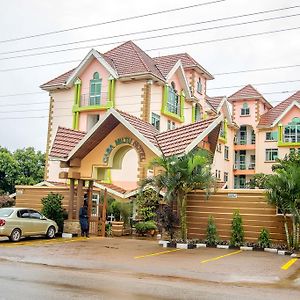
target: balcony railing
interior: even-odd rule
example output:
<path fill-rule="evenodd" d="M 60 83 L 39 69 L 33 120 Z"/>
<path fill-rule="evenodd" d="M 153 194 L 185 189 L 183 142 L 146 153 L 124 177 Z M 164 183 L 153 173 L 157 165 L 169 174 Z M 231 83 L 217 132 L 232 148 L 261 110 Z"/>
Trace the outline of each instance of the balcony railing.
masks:
<path fill-rule="evenodd" d="M 245 163 L 239 162 L 241 163 L 235 163 L 233 167 L 235 171 L 236 170 L 254 170 L 255 168 L 255 164 L 254 162 L 250 163 Z"/>
<path fill-rule="evenodd" d="M 284 134 L 283 139 L 284 142 L 287 143 L 300 143 L 300 135 L 298 134 L 299 135 L 295 134 Z"/>
<path fill-rule="evenodd" d="M 95 95 L 86 94 L 82 94 L 80 100 L 80 105 L 81 107 L 92 106 L 99 106 L 107 104 L 105 103 L 104 102 L 100 95 Z"/>
<path fill-rule="evenodd" d="M 235 138 L 234 143 L 237 145 L 242 145 L 253 144 L 251 145 L 255 144 L 256 140 L 256 139 L 255 135 L 252 135 L 251 138 L 251 140 L 247 139 L 247 137 L 243 138 Z"/>

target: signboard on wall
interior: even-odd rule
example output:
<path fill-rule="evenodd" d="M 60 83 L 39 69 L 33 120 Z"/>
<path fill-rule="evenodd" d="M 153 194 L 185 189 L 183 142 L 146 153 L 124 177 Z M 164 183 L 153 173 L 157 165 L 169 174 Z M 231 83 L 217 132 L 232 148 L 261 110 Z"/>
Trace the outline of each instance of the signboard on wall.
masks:
<path fill-rule="evenodd" d="M 139 142 L 129 137 L 123 137 L 115 140 L 113 144 L 109 145 L 106 149 L 103 158 L 103 163 L 108 163 L 110 154 L 117 146 L 122 145 L 129 145 L 133 147 L 137 152 L 139 157 L 139 160 L 142 161 L 145 159 L 145 152 L 143 148 Z"/>

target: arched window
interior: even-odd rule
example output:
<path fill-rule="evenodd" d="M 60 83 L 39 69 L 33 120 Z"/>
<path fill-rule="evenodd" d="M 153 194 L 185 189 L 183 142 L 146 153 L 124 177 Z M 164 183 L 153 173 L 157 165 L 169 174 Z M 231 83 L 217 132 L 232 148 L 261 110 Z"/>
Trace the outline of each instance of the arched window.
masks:
<path fill-rule="evenodd" d="M 249 104 L 245 102 L 244 104 L 243 102 L 243 107 L 241 109 L 241 116 L 246 116 L 250 115 L 250 109 L 248 105 Z"/>
<path fill-rule="evenodd" d="M 169 85 L 169 91 L 168 96 L 167 107 L 168 111 L 172 113 L 177 114 L 179 115 L 180 113 L 179 101 L 179 97 L 175 86 L 175 84 L 172 80 L 171 85 L 170 87 Z"/>
<path fill-rule="evenodd" d="M 91 106 L 96 105 L 100 105 L 101 96 L 102 80 L 100 77 L 98 72 L 95 72 L 93 75 L 93 79 L 90 80 L 90 90 L 89 105 Z"/>

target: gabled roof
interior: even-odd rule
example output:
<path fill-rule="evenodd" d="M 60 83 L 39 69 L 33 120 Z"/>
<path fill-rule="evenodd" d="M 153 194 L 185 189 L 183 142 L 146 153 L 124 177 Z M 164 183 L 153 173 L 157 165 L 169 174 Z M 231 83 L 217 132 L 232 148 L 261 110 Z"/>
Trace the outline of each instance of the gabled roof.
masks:
<path fill-rule="evenodd" d="M 59 158 L 63 158 L 67 157 L 69 153 L 83 138 L 86 134 L 85 132 L 73 130 L 62 127 L 58 127 L 58 129 L 51 149 L 50 156 L 52 157 Z"/>
<path fill-rule="evenodd" d="M 205 137 L 210 135 L 218 137 L 218 132 L 214 132 L 215 130 L 219 131 L 219 125 L 223 119 L 221 115 L 210 119 L 201 121 L 161 133 L 158 132 L 154 126 L 134 116 L 123 112 L 110 109 L 108 113 L 87 133 L 59 127 L 50 153 L 50 157 L 65 161 L 75 158 L 83 158 L 93 149 L 115 128 L 121 123 L 130 131 L 154 153 L 159 156 L 163 153 L 165 156 L 176 155 L 187 153 L 197 146 Z M 214 144 L 212 150 L 214 153 Z M 212 139 L 213 144 L 216 142 Z"/>
<path fill-rule="evenodd" d="M 258 124 L 260 126 L 270 126 L 275 125 L 276 121 L 281 119 L 288 111 L 290 107 L 294 105 L 292 104 L 300 104 L 300 91 L 298 91 L 282 102 L 277 105 L 261 116 L 261 117 Z"/>
<path fill-rule="evenodd" d="M 103 54 L 107 57 L 113 62 L 117 72 L 120 77 L 135 74 L 151 73 L 158 78 L 164 81 L 165 79 L 159 70 L 156 66 L 154 60 L 140 48 L 135 44 L 131 40 L 117 47 Z"/>
<path fill-rule="evenodd" d="M 200 69 L 206 77 L 208 79 L 214 79 L 214 77 L 206 70 L 195 60 L 188 54 L 186 53 L 180 53 L 178 54 L 174 54 L 165 56 L 155 57 L 152 59 L 155 61 L 156 65 L 162 74 L 166 77 L 167 75 L 178 60 L 181 60 L 184 69 L 185 68 L 191 68 L 195 67 Z"/>
<path fill-rule="evenodd" d="M 218 109 L 220 105 L 224 98 L 226 98 L 225 96 L 221 96 L 213 97 L 206 96 L 205 98 L 208 103 L 214 110 L 218 111 Z"/>
<path fill-rule="evenodd" d="M 158 133 L 154 126 L 136 117 L 132 116 L 128 114 L 114 109 L 110 109 L 103 118 L 98 121 L 94 126 L 70 152 L 65 160 L 67 161 L 73 158 L 82 158 L 85 156 L 93 149 L 115 128 L 120 124 L 122 124 L 130 131 L 153 152 L 157 155 L 161 154 L 160 150 L 156 147 L 156 141 L 154 135 Z"/>
<path fill-rule="evenodd" d="M 228 98 L 229 102 L 232 102 L 237 101 L 243 99 L 260 99 L 270 108 L 272 108 L 272 105 L 265 99 L 263 95 L 256 90 L 251 84 L 249 84 L 247 85 L 230 96 Z"/>
<path fill-rule="evenodd" d="M 187 153 L 197 146 L 197 144 L 219 125 L 223 119 L 223 116 L 219 116 L 206 120 L 200 121 L 171 130 L 161 133 L 156 136 L 157 141 L 161 150 L 165 156 L 179 155 Z"/>
<path fill-rule="evenodd" d="M 91 49 L 82 62 L 75 68 L 40 86 L 43 90 L 49 90 L 61 87 L 70 86 L 74 80 L 91 60 L 91 59 L 96 58 L 100 63 L 104 65 L 114 78 L 118 78 L 142 75 L 150 75 L 164 82 L 166 81 L 166 78 L 170 71 L 179 60 L 182 62 L 183 68 L 198 68 L 201 73 L 208 79 L 213 79 L 213 76 L 207 71 L 188 54 L 184 53 L 152 58 L 134 43 L 132 41 L 128 41 L 110 50 L 103 54 L 93 49 Z"/>
<path fill-rule="evenodd" d="M 45 89 L 50 88 L 48 87 L 53 87 L 58 86 L 65 85 L 69 77 L 72 75 L 76 68 L 74 68 L 61 75 L 41 85 L 40 88 Z"/>

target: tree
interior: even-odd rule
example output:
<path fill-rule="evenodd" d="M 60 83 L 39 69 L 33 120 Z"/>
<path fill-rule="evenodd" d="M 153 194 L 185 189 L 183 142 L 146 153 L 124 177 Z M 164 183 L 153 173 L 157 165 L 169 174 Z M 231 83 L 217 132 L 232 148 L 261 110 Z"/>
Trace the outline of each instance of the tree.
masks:
<path fill-rule="evenodd" d="M 62 205 L 62 201 L 64 197 L 60 194 L 50 193 L 45 197 L 41 199 L 42 204 L 43 206 L 41 211 L 43 215 L 50 219 L 55 221 L 57 224 L 59 228 L 59 232 L 63 232 L 64 218 L 64 211 Z"/>
<path fill-rule="evenodd" d="M 142 190 L 145 186 L 149 185 L 155 188 L 158 192 L 164 189 L 166 200 L 171 203 L 174 201 L 177 205 L 177 210 L 180 214 L 180 226 L 181 238 L 186 241 L 187 237 L 186 207 L 187 201 L 187 194 L 195 189 L 205 189 L 208 196 L 212 187 L 214 186 L 214 179 L 211 173 L 211 157 L 207 151 L 203 150 L 198 150 L 182 156 L 160 157 L 153 160 L 151 164 L 154 167 L 162 169 L 161 173 L 150 178 L 145 179 L 141 184 Z"/>
<path fill-rule="evenodd" d="M 270 203 L 278 207 L 278 208 L 283 215 L 284 221 L 284 225 L 286 236 L 288 248 L 294 248 L 298 249 L 299 243 L 299 234 L 300 212 L 300 165 L 294 164 L 287 160 L 284 160 L 275 170 L 275 174 L 271 175 L 268 181 L 267 192 L 267 198 Z M 293 233 L 290 236 L 288 225 L 288 216 L 291 215 L 293 230 L 292 228 Z"/>
<path fill-rule="evenodd" d="M 35 152 L 34 148 L 30 147 L 25 149 L 19 149 L 12 153 L 5 148 L 0 147 L 0 194 L 9 193 L 13 193 L 15 190 L 15 185 L 19 184 L 32 185 L 41 182 L 43 179 L 45 162 L 45 158 L 44 154 L 39 151 Z"/>
<path fill-rule="evenodd" d="M 144 221 L 148 221 L 153 220 L 156 216 L 156 212 L 158 208 L 159 204 L 159 196 L 157 192 L 152 189 L 147 189 L 145 190 L 140 192 L 137 196 L 136 201 L 138 209 L 138 214 Z"/>
<path fill-rule="evenodd" d="M 265 189 L 267 186 L 267 182 L 269 178 L 270 175 L 265 174 L 261 173 L 260 173 L 253 175 L 252 180 L 251 178 L 247 185 L 251 189 L 257 188 L 261 189 Z"/>

